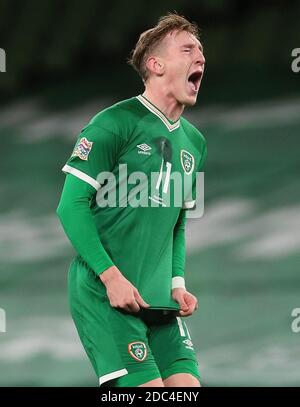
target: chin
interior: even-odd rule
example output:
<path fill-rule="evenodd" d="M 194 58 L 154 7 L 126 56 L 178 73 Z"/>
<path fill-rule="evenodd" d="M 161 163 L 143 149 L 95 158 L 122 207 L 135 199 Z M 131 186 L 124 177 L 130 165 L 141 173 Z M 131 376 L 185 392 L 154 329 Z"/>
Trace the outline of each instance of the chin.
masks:
<path fill-rule="evenodd" d="M 185 105 L 186 106 L 194 106 L 196 104 L 197 100 L 197 94 L 194 96 L 188 96 L 184 98 L 184 99 L 181 103 Z"/>

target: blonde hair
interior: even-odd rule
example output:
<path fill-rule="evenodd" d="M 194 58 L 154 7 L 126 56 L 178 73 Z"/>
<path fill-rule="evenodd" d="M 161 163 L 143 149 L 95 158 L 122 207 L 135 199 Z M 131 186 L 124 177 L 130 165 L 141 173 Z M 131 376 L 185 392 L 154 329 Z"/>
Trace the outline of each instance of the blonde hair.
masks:
<path fill-rule="evenodd" d="M 156 26 L 142 33 L 135 47 L 132 51 L 128 62 L 140 75 L 144 82 L 148 79 L 149 73 L 146 66 L 147 58 L 169 33 L 175 31 L 185 31 L 195 36 L 199 40 L 199 27 L 194 23 L 189 22 L 186 18 L 175 13 L 168 13 L 167 15 L 160 17 Z"/>

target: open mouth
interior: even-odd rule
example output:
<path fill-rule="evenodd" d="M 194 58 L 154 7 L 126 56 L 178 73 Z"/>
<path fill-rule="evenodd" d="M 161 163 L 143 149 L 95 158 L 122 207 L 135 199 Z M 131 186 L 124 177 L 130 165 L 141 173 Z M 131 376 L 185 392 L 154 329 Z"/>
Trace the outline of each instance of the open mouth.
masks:
<path fill-rule="evenodd" d="M 196 92 L 200 89 L 199 88 L 202 76 L 202 71 L 196 71 L 189 75 L 188 80 L 188 82 L 193 91 Z"/>

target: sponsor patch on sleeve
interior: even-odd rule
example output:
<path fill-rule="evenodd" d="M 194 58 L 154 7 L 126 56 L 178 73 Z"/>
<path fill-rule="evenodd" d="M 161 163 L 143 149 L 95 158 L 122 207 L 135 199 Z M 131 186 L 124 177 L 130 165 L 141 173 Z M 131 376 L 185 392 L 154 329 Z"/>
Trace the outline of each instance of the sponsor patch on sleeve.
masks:
<path fill-rule="evenodd" d="M 88 156 L 92 148 L 93 142 L 90 142 L 86 139 L 88 138 L 82 137 L 77 143 L 71 156 L 72 157 L 76 157 L 76 156 L 83 160 L 88 160 Z"/>

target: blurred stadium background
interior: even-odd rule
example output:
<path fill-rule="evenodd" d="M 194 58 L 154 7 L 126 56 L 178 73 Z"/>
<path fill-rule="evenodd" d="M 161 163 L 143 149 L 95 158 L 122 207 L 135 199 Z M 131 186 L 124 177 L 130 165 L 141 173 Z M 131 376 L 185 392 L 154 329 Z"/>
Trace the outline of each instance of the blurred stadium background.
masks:
<path fill-rule="evenodd" d="M 68 267 L 73 251 L 60 226 L 55 213 L 64 179 L 60 170 L 70 153 L 79 130 L 96 112 L 118 100 L 136 95 L 143 90 L 141 81 L 126 63 L 126 59 L 140 32 L 154 25 L 161 14 L 175 10 L 200 24 L 207 63 L 206 72 L 196 107 L 186 111 L 185 115 L 203 131 L 208 143 L 208 156 L 205 168 L 205 218 L 187 222 L 187 287 L 199 297 L 200 308 L 188 321 L 196 345 L 204 384 L 208 386 L 296 386 L 300 384 L 300 335 L 291 331 L 291 310 L 300 306 L 300 192 L 299 187 L 300 75 L 291 71 L 291 50 L 300 46 L 300 1 L 241 2 L 236 0 L 142 1 L 44 1 L 30 0 L 23 2 L 0 0 L 0 48 L 6 49 L 7 73 L 0 73 L 1 198 L 0 203 L 0 307 L 7 311 L 7 333 L 0 333 L 0 386 L 97 386 L 97 381 L 78 339 L 68 310 L 66 280 Z"/>

